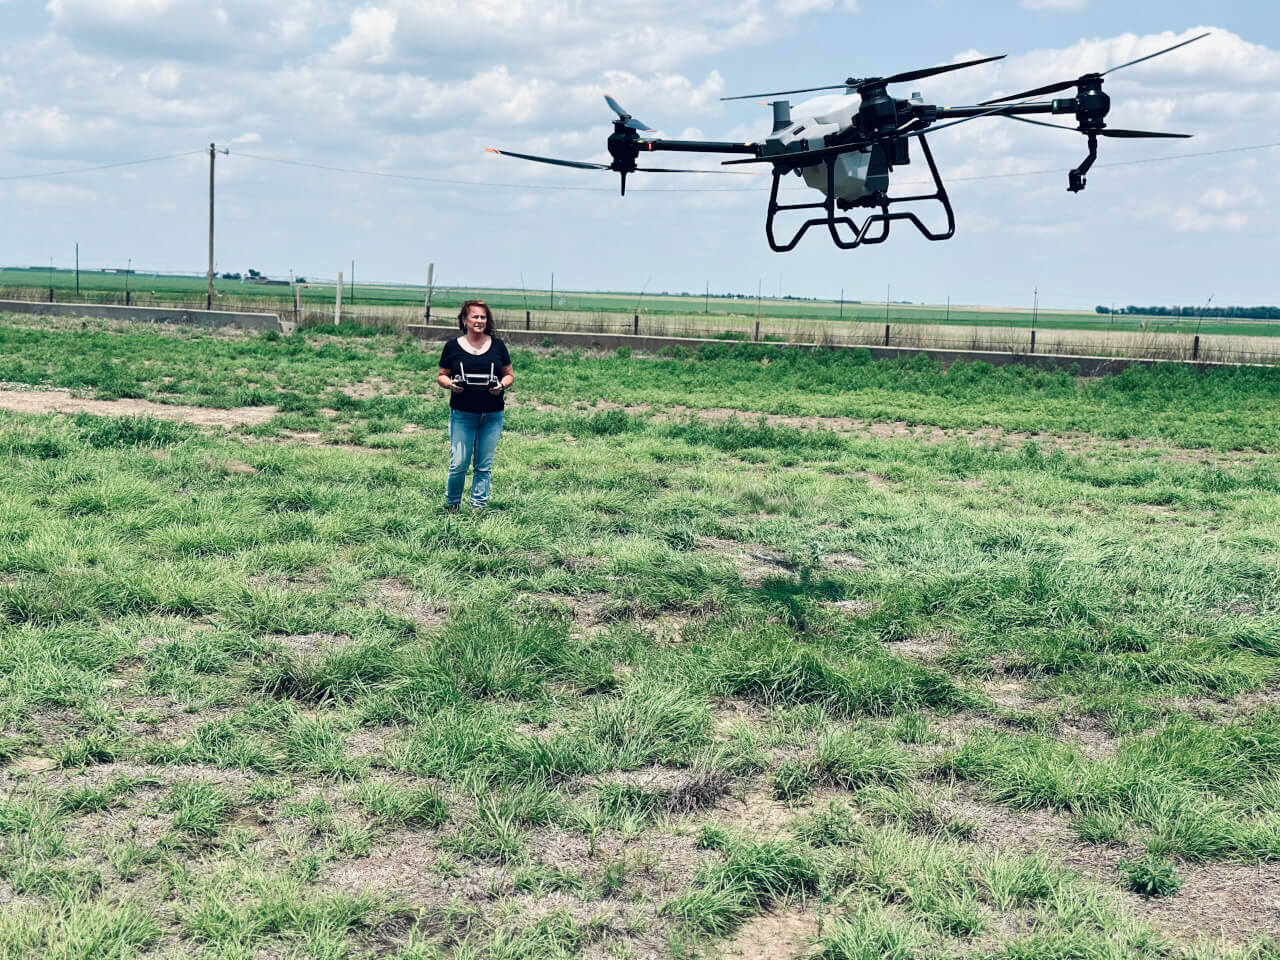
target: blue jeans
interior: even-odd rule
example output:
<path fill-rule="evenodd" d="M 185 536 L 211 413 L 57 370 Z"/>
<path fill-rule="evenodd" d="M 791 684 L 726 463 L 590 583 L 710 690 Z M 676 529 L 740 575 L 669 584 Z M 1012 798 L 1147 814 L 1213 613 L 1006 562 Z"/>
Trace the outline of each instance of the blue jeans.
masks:
<path fill-rule="evenodd" d="M 461 503 L 468 465 L 474 460 L 471 494 L 471 506 L 483 508 L 489 497 L 492 461 L 503 426 L 503 411 L 484 413 L 465 412 L 451 409 L 449 427 L 451 455 L 446 490 L 446 505 L 457 505 Z"/>

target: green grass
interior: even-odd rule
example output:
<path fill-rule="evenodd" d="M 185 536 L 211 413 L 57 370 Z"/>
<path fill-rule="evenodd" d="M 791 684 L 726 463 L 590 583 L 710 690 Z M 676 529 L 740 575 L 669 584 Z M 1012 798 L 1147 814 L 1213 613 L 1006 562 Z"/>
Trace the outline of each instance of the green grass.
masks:
<path fill-rule="evenodd" d="M 1236 946 L 1194 943 L 1147 904 L 1176 899 L 1206 863 L 1280 864 L 1280 573 L 1280 380 L 1271 370 L 1138 370 L 1092 382 L 1058 370 L 936 364 L 735 344 L 661 357 L 516 351 L 517 381 L 486 514 L 442 512 L 445 399 L 430 388 L 435 352 L 386 333 L 242 337 L 105 326 L 0 324 L 0 380 L 211 409 L 277 407 L 261 426 L 225 431 L 152 416 L 0 415 L 0 758 L 10 778 L 0 805 L 0 881 L 14 906 L 0 920 L 0 956 L 144 957 L 170 947 L 198 956 L 397 957 L 711 956 L 761 913 L 812 916 L 816 951 L 826 957 L 1236 957 L 1271 949 L 1248 922 Z M 1051 824 L 1082 869 L 996 841 L 1028 824 Z"/>

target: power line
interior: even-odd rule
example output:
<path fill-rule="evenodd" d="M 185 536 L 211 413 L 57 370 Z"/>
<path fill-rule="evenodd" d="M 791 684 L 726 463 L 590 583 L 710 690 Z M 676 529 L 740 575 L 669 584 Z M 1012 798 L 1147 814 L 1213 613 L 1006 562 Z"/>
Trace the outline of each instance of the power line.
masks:
<path fill-rule="evenodd" d="M 198 154 L 204 150 L 190 151 L 140 159 L 116 162 L 93 166 L 38 173 L 0 176 L 0 181 L 6 181 L 32 179 L 77 174 L 155 162 Z"/>

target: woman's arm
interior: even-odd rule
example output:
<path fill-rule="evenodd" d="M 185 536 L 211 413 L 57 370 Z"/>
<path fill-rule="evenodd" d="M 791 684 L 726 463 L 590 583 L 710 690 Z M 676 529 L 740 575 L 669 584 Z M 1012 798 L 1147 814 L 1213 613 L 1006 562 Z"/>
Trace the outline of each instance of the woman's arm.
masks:
<path fill-rule="evenodd" d="M 452 392 L 462 392 L 463 388 L 453 382 L 451 369 L 444 367 L 438 367 L 437 383 L 443 388 Z"/>

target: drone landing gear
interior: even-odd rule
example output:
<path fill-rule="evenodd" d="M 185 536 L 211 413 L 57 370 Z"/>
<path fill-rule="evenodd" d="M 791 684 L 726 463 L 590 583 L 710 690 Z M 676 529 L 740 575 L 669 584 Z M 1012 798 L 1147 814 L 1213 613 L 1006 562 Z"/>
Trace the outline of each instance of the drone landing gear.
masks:
<path fill-rule="evenodd" d="M 854 249 L 862 245 L 882 243 L 888 238 L 892 221 L 907 220 L 929 241 L 941 241 L 954 237 L 955 227 L 954 213 L 931 151 L 924 136 L 917 135 L 936 187 L 934 193 L 892 198 L 879 190 L 860 199 L 852 205 L 879 207 L 881 212 L 869 215 L 859 227 L 849 216 L 837 216 L 835 190 L 835 156 L 825 158 L 826 180 L 826 198 L 820 202 L 795 204 L 778 204 L 778 190 L 781 177 L 785 171 L 775 168 L 766 221 L 766 236 L 771 249 L 776 252 L 787 252 L 795 247 L 811 226 L 826 226 L 835 245 L 842 249 Z M 932 200 L 940 202 L 946 214 L 946 230 L 939 232 L 932 231 L 911 211 L 891 213 L 889 209 L 893 204 Z M 820 208 L 826 216 L 807 219 L 787 243 L 781 244 L 775 239 L 774 222 L 777 212 Z M 838 227 L 844 225 L 852 232 L 852 240 L 842 237 Z"/>

